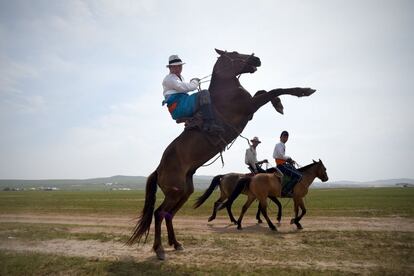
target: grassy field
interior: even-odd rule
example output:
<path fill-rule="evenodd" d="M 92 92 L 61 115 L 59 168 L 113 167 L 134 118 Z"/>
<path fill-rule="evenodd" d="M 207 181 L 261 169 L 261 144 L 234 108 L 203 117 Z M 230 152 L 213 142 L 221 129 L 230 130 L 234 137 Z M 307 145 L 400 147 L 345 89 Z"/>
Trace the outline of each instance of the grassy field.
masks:
<path fill-rule="evenodd" d="M 47 213 L 70 214 L 112 214 L 135 215 L 142 209 L 144 202 L 144 191 L 85 191 L 81 192 L 59 191 L 20 191 L 18 192 L 0 192 L 0 213 Z M 366 188 L 364 189 L 311 189 L 305 200 L 305 204 L 308 210 L 308 216 L 369 216 L 393 216 L 414 217 L 414 188 Z M 201 191 L 195 192 L 180 211 L 178 215 L 197 216 L 207 216 L 211 214 L 213 203 L 219 196 L 217 189 L 204 204 L 196 210 L 192 208 L 195 199 L 201 195 Z M 287 199 L 281 199 L 282 205 L 287 207 L 284 211 L 287 215 L 292 215 L 292 202 Z M 241 196 L 235 202 L 234 209 L 239 210 L 246 200 L 246 196 Z M 157 205 L 164 199 L 162 193 L 157 193 Z M 253 214 L 255 208 L 251 207 L 249 212 Z M 272 204 L 270 208 L 275 210 L 276 206 Z"/>
<path fill-rule="evenodd" d="M 181 252 L 167 251 L 168 261 L 158 262 L 151 253 L 152 231 L 149 237 L 149 242 L 144 246 L 130 248 L 123 245 L 130 233 L 130 223 L 112 223 L 111 218 L 122 218 L 126 221 L 140 212 L 144 202 L 144 191 L 79 192 L 59 191 L 48 192 L 42 191 L 0 192 L 0 275 L 203 275 L 207 274 L 226 275 L 414 275 L 414 188 L 370 188 L 366 189 L 312 189 L 306 200 L 307 212 L 304 231 L 295 231 L 287 222 L 292 215 L 292 202 L 283 199 L 285 221 L 277 233 L 270 231 L 265 224 L 255 224 L 252 217 L 256 210 L 251 207 L 242 232 L 227 224 L 225 212 L 220 213 L 218 220 L 211 224 L 205 222 L 218 195 L 216 191 L 204 205 L 194 211 L 192 204 L 202 192 L 196 192 L 178 214 L 176 226 L 177 237 L 187 249 Z M 233 207 L 236 218 L 245 199 L 244 195 Z M 34 215 L 35 221 L 22 221 L 10 219 L 14 215 L 18 218 Z M 167 250 L 165 228 L 163 227 L 163 242 Z M 162 194 L 157 195 L 158 204 L 162 199 Z M 97 217 L 95 221 L 87 222 L 91 218 Z M 275 208 L 273 204 L 271 210 L 274 214 Z M 74 217 L 78 220 L 68 220 Z"/>

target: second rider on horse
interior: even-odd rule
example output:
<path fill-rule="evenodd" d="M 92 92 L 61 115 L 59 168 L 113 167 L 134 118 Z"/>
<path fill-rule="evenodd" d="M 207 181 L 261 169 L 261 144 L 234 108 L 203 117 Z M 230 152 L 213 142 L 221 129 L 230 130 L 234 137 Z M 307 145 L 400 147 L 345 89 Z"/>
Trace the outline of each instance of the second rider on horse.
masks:
<path fill-rule="evenodd" d="M 264 173 L 267 172 L 260 167 L 264 163 L 268 163 L 268 162 L 267 158 L 259 162 L 257 159 L 257 154 L 256 149 L 257 147 L 261 142 L 258 137 L 254 137 L 251 141 L 250 139 L 251 145 L 249 142 L 249 147 L 246 151 L 245 156 L 245 164 L 249 166 L 248 167 L 251 172 L 255 174 L 260 173 Z"/>
<path fill-rule="evenodd" d="M 184 82 L 184 79 L 181 74 L 183 65 L 184 64 L 178 55 L 171 55 L 169 58 L 169 64 L 165 66 L 169 69 L 169 73 L 162 82 L 164 99 L 163 104 L 167 104 L 168 109 L 173 119 L 177 120 L 178 119 L 192 117 L 196 112 L 201 111 L 203 122 L 202 130 L 211 133 L 217 133 L 223 131 L 222 127 L 217 124 L 215 118 L 211 103 L 210 94 L 208 90 L 203 90 L 189 95 L 188 92 L 196 90 L 199 87 L 200 79 L 196 78 L 191 79 L 190 82 Z"/>

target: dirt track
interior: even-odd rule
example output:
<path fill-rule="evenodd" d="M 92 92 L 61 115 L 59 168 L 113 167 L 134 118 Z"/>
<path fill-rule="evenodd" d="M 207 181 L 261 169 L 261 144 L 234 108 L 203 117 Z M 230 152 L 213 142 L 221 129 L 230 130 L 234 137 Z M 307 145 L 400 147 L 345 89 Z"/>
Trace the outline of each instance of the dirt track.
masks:
<path fill-rule="evenodd" d="M 80 256 L 94 259 L 144 261 L 148 260 L 155 261 L 150 242 L 144 245 L 129 247 L 118 241 L 101 242 L 96 240 L 57 239 L 27 242 L 10 236 L 5 240 L 0 240 L 0 249 L 16 251 L 30 251 L 71 256 Z M 25 214 L 9 215 L 2 214 L 0 218 L 0 223 L 68 224 L 71 233 L 109 233 L 122 236 L 128 236 L 136 221 L 129 217 L 102 217 L 80 216 L 42 215 Z M 203 237 L 207 240 L 213 237 L 222 237 L 223 240 L 233 239 L 229 242 L 243 242 L 240 234 L 251 235 L 248 237 L 254 240 L 262 235 L 272 235 L 266 223 L 258 224 L 251 218 L 246 218 L 243 225 L 244 229 L 240 231 L 225 218 L 217 218 L 214 222 L 207 223 L 207 218 L 183 217 L 178 216 L 174 221 L 175 230 L 180 241 L 180 235 L 192 236 L 198 238 Z M 342 217 L 337 218 L 329 217 L 309 217 L 303 219 L 302 223 L 305 228 L 302 233 L 308 232 L 312 233 L 330 231 L 379 231 L 383 232 L 394 231 L 414 233 L 414 219 L 395 217 L 378 218 Z M 187 262 L 202 265 L 206 262 L 222 261 L 222 248 L 215 246 L 209 247 L 200 243 L 188 244 L 184 243 L 185 250 L 178 253 L 166 244 L 164 245 L 169 262 L 179 264 Z M 290 219 L 286 218 L 278 228 L 279 232 L 274 235 L 283 235 L 284 246 L 292 248 L 298 247 L 296 228 L 288 223 Z M 330 260 L 325 261 L 315 261 L 311 263 L 304 261 L 295 261 L 294 266 L 306 269 L 311 266 L 323 269 L 338 268 L 338 262 Z M 344 260 L 339 267 L 342 271 L 353 272 L 360 271 L 361 268 L 368 269 L 379 264 L 367 262 L 352 262 Z M 283 262 L 273 259 L 259 258 L 253 259 L 247 256 L 242 260 L 244 265 L 261 263 L 267 265 L 276 265 L 289 266 L 290 262 L 285 260 Z M 229 262 L 241 262 L 238 257 L 225 260 Z M 163 235 L 165 236 L 165 227 L 163 227 Z"/>

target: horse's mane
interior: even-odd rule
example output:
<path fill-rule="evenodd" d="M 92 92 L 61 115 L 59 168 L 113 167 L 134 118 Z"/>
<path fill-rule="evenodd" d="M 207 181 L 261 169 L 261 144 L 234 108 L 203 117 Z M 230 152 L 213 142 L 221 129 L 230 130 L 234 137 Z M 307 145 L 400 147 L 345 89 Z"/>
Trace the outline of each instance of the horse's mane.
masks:
<path fill-rule="evenodd" d="M 310 168 L 311 167 L 316 164 L 318 164 L 318 162 L 314 163 L 312 163 L 303 167 L 299 168 L 298 170 L 299 172 L 303 172 Z"/>

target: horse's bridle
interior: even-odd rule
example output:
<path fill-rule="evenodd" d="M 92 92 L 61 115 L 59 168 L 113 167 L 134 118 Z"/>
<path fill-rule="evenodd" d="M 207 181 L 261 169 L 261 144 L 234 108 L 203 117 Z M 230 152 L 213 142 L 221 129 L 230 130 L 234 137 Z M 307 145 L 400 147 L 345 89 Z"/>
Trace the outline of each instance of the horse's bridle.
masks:
<path fill-rule="evenodd" d="M 219 56 L 223 56 L 229 59 L 231 63 L 231 67 L 234 68 L 234 62 L 236 61 L 240 61 L 245 64 L 243 68 L 244 70 L 246 66 L 247 66 L 249 61 L 250 61 L 253 56 L 254 58 L 254 53 L 253 53 L 248 57 L 245 59 L 238 58 L 234 58 L 230 57 L 227 53 L 227 51 L 224 52 L 224 53 Z M 240 73 L 238 77 L 240 77 L 241 74 Z"/>

